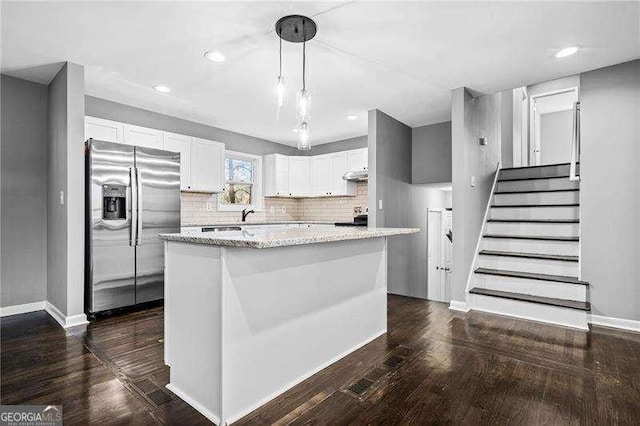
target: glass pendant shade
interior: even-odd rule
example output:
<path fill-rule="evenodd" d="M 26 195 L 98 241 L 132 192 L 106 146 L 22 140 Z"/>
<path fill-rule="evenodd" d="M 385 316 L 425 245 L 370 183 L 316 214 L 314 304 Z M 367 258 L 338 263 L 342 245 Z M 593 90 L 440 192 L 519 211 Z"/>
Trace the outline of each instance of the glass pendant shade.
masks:
<path fill-rule="evenodd" d="M 283 107 L 285 103 L 286 88 L 286 84 L 285 80 L 283 76 L 279 76 L 277 80 L 276 88 L 277 102 L 277 106 L 279 107 Z"/>
<path fill-rule="evenodd" d="M 301 123 L 305 123 L 309 121 L 311 117 L 310 115 L 311 105 L 312 96 L 310 92 L 306 90 L 302 90 L 297 92 L 297 106 L 296 104 L 297 120 Z"/>
<path fill-rule="evenodd" d="M 302 122 L 299 127 L 298 136 L 298 150 L 311 150 L 310 137 L 310 130 L 308 125 L 306 122 Z"/>

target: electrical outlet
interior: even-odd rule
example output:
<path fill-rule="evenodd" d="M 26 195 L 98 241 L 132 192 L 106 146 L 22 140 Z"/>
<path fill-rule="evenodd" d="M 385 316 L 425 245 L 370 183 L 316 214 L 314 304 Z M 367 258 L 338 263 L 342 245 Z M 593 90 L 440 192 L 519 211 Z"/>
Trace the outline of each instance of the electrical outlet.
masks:
<path fill-rule="evenodd" d="M 282 206 L 281 208 L 281 212 L 282 214 L 286 214 L 286 206 Z"/>
<path fill-rule="evenodd" d="M 206 212 L 207 211 L 211 211 L 213 210 L 212 203 L 208 202 L 205 205 Z"/>
<path fill-rule="evenodd" d="M 60 191 L 59 194 L 59 201 L 60 205 L 64 205 L 65 201 L 65 196 L 64 191 Z"/>
<path fill-rule="evenodd" d="M 470 185 L 471 187 L 475 187 L 477 182 L 476 176 L 471 176 L 470 181 Z"/>
<path fill-rule="evenodd" d="M 275 208 L 274 206 L 270 206 L 269 210 L 270 214 L 273 214 L 271 215 L 275 214 Z"/>
<path fill-rule="evenodd" d="M 383 210 L 383 201 L 381 198 L 378 202 L 378 208 L 379 210 Z"/>

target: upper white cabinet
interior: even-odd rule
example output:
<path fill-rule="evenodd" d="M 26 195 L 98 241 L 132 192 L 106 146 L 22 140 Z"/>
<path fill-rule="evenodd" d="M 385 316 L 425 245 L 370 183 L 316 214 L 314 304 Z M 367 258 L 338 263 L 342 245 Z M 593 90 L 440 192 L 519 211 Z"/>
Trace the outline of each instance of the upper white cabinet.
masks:
<path fill-rule="evenodd" d="M 348 160 L 347 158 L 347 167 L 349 171 L 364 170 L 368 170 L 368 148 L 364 148 L 360 149 L 347 151 Z"/>
<path fill-rule="evenodd" d="M 289 196 L 289 157 L 279 154 L 271 154 L 264 157 L 264 167 L 265 171 L 264 175 L 265 181 L 265 196 Z"/>
<path fill-rule="evenodd" d="M 310 157 L 298 156 L 289 157 L 289 196 L 308 196 L 311 194 Z"/>
<path fill-rule="evenodd" d="M 184 191 L 187 191 L 191 189 L 191 181 L 190 177 L 191 171 L 191 146 L 192 138 L 188 136 L 166 132 L 163 132 L 163 149 L 166 151 L 176 152 L 180 153 L 181 181 L 180 189 Z"/>
<path fill-rule="evenodd" d="M 180 153 L 181 175 L 181 190 L 185 191 L 215 193 L 223 192 L 224 186 L 224 167 L 225 147 L 223 143 L 167 132 L 93 117 L 85 116 L 85 138 L 127 144 L 135 146 L 158 149 Z"/>
<path fill-rule="evenodd" d="M 317 195 L 331 195 L 330 193 L 332 189 L 332 173 L 331 175 L 332 158 L 330 154 L 325 155 L 320 155 L 311 157 L 311 172 L 312 194 Z"/>
<path fill-rule="evenodd" d="M 85 118 L 85 140 L 92 138 L 96 140 L 119 143 L 124 143 L 124 127 L 123 123 L 87 116 Z"/>
<path fill-rule="evenodd" d="M 159 130 L 142 127 L 128 124 L 124 124 L 124 143 L 129 145 L 157 149 L 163 149 L 163 132 Z"/>
<path fill-rule="evenodd" d="M 193 191 L 208 192 L 222 192 L 224 189 L 224 168 L 225 146 L 223 143 L 215 142 L 194 137 L 191 144 L 190 179 L 190 186 L 189 190 Z"/>
<path fill-rule="evenodd" d="M 278 154 L 265 155 L 265 196 L 319 197 L 330 196 L 356 196 L 357 186 L 355 182 L 345 181 L 342 177 L 348 171 L 366 169 L 367 148 L 357 150 L 339 152 L 308 157 L 298 156 L 286 156 Z"/>

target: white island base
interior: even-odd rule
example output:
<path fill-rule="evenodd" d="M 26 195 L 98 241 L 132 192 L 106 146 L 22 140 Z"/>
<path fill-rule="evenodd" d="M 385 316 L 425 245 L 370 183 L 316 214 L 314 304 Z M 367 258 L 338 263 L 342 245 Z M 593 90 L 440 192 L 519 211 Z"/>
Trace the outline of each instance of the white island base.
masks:
<path fill-rule="evenodd" d="M 260 249 L 165 241 L 165 361 L 170 367 L 170 382 L 168 388 L 216 424 L 230 424 L 327 366 L 386 332 L 386 237 Z"/>

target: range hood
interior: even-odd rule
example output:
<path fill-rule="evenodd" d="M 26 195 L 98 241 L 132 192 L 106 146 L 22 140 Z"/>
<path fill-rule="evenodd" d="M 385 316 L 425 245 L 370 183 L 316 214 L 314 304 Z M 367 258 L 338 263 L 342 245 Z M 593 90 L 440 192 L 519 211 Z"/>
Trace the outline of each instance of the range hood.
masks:
<path fill-rule="evenodd" d="M 368 170 L 364 169 L 366 170 L 363 170 L 349 171 L 344 174 L 342 178 L 347 181 L 364 181 L 368 180 Z"/>

